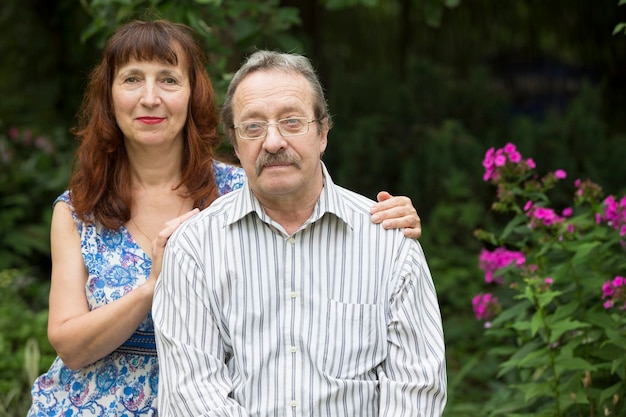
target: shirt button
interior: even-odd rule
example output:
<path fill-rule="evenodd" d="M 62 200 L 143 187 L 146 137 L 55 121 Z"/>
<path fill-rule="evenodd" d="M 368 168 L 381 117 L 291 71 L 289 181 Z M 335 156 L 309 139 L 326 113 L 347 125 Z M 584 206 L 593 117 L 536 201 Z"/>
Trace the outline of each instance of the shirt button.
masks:
<path fill-rule="evenodd" d="M 294 408 L 297 406 L 297 402 L 294 400 L 293 399 L 290 403 L 290 405 L 293 409 Z"/>
<path fill-rule="evenodd" d="M 291 298 L 294 299 L 297 297 L 297 293 L 295 292 L 291 292 L 290 295 Z"/>
<path fill-rule="evenodd" d="M 295 243 L 295 239 L 294 237 L 290 237 L 289 239 L 288 237 L 288 241 L 290 244 L 294 244 Z"/>
<path fill-rule="evenodd" d="M 292 353 L 296 353 L 297 352 L 297 348 L 295 346 L 291 346 L 290 348 L 290 352 Z"/>

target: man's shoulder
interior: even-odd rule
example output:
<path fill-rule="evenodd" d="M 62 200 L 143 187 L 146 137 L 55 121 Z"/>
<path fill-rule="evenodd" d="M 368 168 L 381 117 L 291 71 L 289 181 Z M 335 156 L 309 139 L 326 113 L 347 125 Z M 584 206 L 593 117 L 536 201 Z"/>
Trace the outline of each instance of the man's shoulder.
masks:
<path fill-rule="evenodd" d="M 207 207 L 181 225 L 172 236 L 169 240 L 178 240 L 182 234 L 188 239 L 200 238 L 205 234 L 207 230 L 213 232 L 221 230 L 221 227 L 213 227 L 225 224 L 232 213 L 238 197 L 243 190 L 238 189 L 219 197 Z"/>
<path fill-rule="evenodd" d="M 338 196 L 346 209 L 353 211 L 364 212 L 369 215 L 372 205 L 375 204 L 375 201 L 361 194 L 343 187 L 336 185 L 335 184 L 335 188 Z"/>
<path fill-rule="evenodd" d="M 220 196 L 207 207 L 201 211 L 198 215 L 194 217 L 197 221 L 212 221 L 217 218 L 223 218 L 224 216 L 232 213 L 242 193 L 242 188 L 239 188 L 227 194 Z"/>

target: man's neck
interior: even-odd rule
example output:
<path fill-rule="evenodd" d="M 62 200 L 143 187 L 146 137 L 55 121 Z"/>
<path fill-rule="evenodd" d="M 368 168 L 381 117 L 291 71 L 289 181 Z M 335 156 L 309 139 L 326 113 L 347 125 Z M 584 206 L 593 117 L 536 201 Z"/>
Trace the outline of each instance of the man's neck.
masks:
<path fill-rule="evenodd" d="M 312 188 L 296 195 L 260 196 L 256 196 L 265 212 L 271 219 L 280 224 L 289 235 L 298 230 L 311 216 L 319 199 L 324 183 L 322 178 L 318 184 Z"/>

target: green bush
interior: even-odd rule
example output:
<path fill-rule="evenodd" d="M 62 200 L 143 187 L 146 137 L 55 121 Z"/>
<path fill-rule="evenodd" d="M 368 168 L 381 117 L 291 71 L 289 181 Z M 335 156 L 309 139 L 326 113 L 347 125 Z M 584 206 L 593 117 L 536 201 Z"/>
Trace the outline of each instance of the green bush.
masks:
<path fill-rule="evenodd" d="M 56 355 L 48 341 L 46 332 L 48 314 L 46 309 L 34 311 L 27 300 L 33 298 L 33 293 L 47 292 L 47 288 L 34 278 L 17 269 L 0 270 L 0 343 L 0 417 L 23 417 L 31 404 L 30 387 L 37 376 L 49 367 Z"/>
<path fill-rule="evenodd" d="M 40 134 L 30 129 L 12 127 L 0 132 L 0 248 L 0 270 L 11 268 L 25 268 L 46 275 L 49 270 L 49 228 L 53 201 L 66 186 L 71 162 L 67 137 L 58 131 L 51 135 Z"/>
<path fill-rule="evenodd" d="M 507 385 L 499 391 L 506 399 L 497 395 L 483 407 L 481 415 L 527 417 L 536 416 L 563 417 L 609 415 L 623 415 L 626 411 L 626 296 L 626 261 L 626 197 L 605 196 L 600 186 L 588 180 L 575 179 L 569 205 L 555 204 L 552 197 L 568 175 L 566 171 L 557 169 L 542 176 L 537 173 L 534 159 L 524 159 L 512 143 L 500 149 L 490 148 L 484 159 L 485 179 L 497 187 L 497 195 L 491 209 L 508 217 L 508 222 L 495 232 L 477 230 L 477 236 L 486 244 L 480 255 L 480 265 L 485 273 L 486 290 L 473 298 L 473 306 L 477 319 L 485 321 L 485 339 L 490 346 L 489 353 L 501 361 L 496 377 Z"/>

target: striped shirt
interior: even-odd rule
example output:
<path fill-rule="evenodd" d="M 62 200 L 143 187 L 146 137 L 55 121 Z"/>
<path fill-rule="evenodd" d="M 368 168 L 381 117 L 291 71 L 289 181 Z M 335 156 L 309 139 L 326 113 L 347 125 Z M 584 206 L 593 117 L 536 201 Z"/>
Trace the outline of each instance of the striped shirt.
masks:
<path fill-rule="evenodd" d="M 155 291 L 153 313 L 160 366 L 158 406 L 160 416 L 360 416 L 441 416 L 446 400 L 446 374 L 442 324 L 435 289 L 421 246 L 416 240 L 405 238 L 400 230 L 387 230 L 371 222 L 369 209 L 375 202 L 334 184 L 324 167 L 324 187 L 311 217 L 294 233 L 288 236 L 280 225 L 267 216 L 247 185 L 223 197 L 179 228 L 167 243 L 161 276 Z"/>

